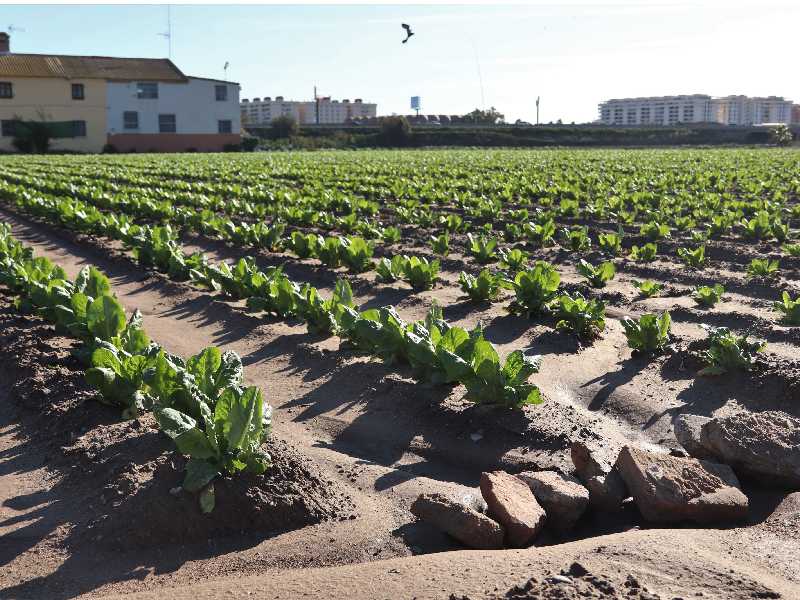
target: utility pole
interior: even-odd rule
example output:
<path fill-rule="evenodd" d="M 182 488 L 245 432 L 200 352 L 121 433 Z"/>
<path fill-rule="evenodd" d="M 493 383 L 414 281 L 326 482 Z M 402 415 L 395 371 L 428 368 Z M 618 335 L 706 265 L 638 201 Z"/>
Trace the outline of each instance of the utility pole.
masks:
<path fill-rule="evenodd" d="M 540 98 L 541 97 L 537 96 L 536 103 L 536 125 L 539 125 L 539 114 Z"/>
<path fill-rule="evenodd" d="M 171 18 L 171 6 L 167 4 L 167 31 L 163 33 L 157 34 L 167 39 L 168 43 L 168 57 L 171 61 L 172 55 L 172 51 Z"/>

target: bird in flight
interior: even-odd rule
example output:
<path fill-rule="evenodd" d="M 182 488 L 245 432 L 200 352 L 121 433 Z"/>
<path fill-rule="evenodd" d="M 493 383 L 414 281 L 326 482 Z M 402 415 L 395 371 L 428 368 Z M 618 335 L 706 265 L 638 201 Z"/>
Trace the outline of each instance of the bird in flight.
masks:
<path fill-rule="evenodd" d="M 411 29 L 410 25 L 404 23 L 400 25 L 403 27 L 401 28 L 405 29 L 407 37 L 402 41 L 403 44 L 407 43 L 407 42 L 414 33 Z"/>

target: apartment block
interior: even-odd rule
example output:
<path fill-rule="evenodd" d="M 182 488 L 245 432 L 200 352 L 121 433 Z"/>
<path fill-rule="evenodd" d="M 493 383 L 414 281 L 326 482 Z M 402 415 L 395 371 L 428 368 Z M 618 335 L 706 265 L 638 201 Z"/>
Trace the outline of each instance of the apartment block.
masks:
<path fill-rule="evenodd" d="M 268 125 L 276 118 L 282 116 L 290 116 L 300 124 L 342 124 L 355 119 L 366 119 L 377 115 L 377 105 L 373 103 L 365 103 L 362 99 L 358 98 L 352 101 L 345 99 L 340 101 L 327 97 L 321 97 L 316 100 L 306 101 L 285 100 L 283 96 L 278 96 L 274 98 L 269 97 L 248 99 L 243 99 L 240 104 L 242 124 L 251 126 Z"/>
<path fill-rule="evenodd" d="M 754 125 L 766 123 L 790 123 L 792 102 L 780 97 L 773 96 L 762 98 L 739 96 L 731 96 L 716 98 L 701 94 L 688 95 L 613 99 L 599 104 L 599 120 L 602 124 L 621 126 L 669 126 L 686 123 L 716 123 L 734 125 Z"/>

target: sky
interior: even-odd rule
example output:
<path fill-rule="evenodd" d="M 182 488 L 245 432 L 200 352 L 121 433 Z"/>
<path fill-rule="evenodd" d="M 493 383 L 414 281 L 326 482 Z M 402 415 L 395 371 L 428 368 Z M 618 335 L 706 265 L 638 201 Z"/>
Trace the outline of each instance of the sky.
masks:
<path fill-rule="evenodd" d="M 311 100 L 315 84 L 320 95 L 377 102 L 379 114 L 410 114 L 410 96 L 421 96 L 424 114 L 463 114 L 477 107 L 495 107 L 510 120 L 536 120 L 535 99 L 541 96 L 540 121 L 587 122 L 597 119 L 597 104 L 607 98 L 700 93 L 711 94 L 783 95 L 800 103 L 800 81 L 796 26 L 800 19 L 800 2 L 628 2 L 608 4 L 586 0 L 589 4 L 459 5 L 325 5 L 171 5 L 172 59 L 187 75 L 223 78 L 225 61 L 230 62 L 227 78 L 242 84 L 241 98 L 283 95 L 286 99 Z M 0 6 L 0 29 L 20 28 L 11 32 L 13 52 L 152 57 L 166 57 L 167 5 Z M 402 23 L 410 23 L 416 35 L 404 45 Z"/>

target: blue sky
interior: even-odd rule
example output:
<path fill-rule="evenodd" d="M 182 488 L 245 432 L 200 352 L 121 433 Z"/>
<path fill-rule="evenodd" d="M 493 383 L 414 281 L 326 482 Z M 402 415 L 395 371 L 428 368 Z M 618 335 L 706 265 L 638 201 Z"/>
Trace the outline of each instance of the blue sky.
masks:
<path fill-rule="evenodd" d="M 228 78 L 242 83 L 242 97 L 282 95 L 292 99 L 310 99 L 316 84 L 321 95 L 377 102 L 379 114 L 409 113 L 409 96 L 421 95 L 425 114 L 460 114 L 482 105 L 479 66 L 485 107 L 494 105 L 510 119 L 535 120 L 535 97 L 541 95 L 541 120 L 590 121 L 597 117 L 597 102 L 612 97 L 682 93 L 782 95 L 800 102 L 796 32 L 792 30 L 800 20 L 800 2 L 783 4 L 718 2 L 661 4 L 629 1 L 623 4 L 592 4 L 457 6 L 257 6 L 172 5 L 173 59 L 186 74 L 222 78 L 224 62 L 229 61 Z M 167 42 L 157 34 L 166 30 L 166 6 L 130 6 L 2 6 L 2 29 L 11 24 L 26 31 L 12 33 L 12 51 L 23 52 L 158 57 L 167 56 Z M 418 34 L 403 46 L 400 22 L 409 22 Z"/>

